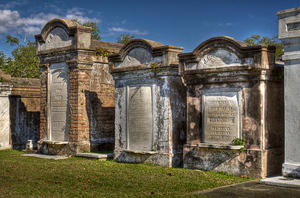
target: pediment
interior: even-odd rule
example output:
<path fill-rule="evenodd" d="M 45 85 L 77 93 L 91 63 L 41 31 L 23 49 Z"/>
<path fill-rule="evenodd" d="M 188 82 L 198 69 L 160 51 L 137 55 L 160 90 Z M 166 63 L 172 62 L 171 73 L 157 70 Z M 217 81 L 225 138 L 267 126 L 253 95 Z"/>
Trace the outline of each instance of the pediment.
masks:
<path fill-rule="evenodd" d="M 56 27 L 50 31 L 45 40 L 45 42 L 40 44 L 40 49 L 43 50 L 47 50 L 51 49 L 64 47 L 71 46 L 74 42 L 74 38 L 73 36 L 69 36 L 65 29 L 61 27 Z"/>
<path fill-rule="evenodd" d="M 195 69 L 202 69 L 215 68 L 226 67 L 244 65 L 249 65 L 253 64 L 253 59 L 251 58 L 242 59 L 234 52 L 226 49 L 220 48 L 216 48 L 218 49 L 214 49 L 203 55 L 198 59 L 200 59 L 198 63 L 191 63 L 187 64 L 187 68 L 188 70 Z"/>
<path fill-rule="evenodd" d="M 130 51 L 129 52 L 125 57 L 123 61 L 118 64 L 115 65 L 115 67 L 123 67 L 132 66 L 145 65 L 150 64 L 156 62 L 161 62 L 163 58 L 159 57 L 155 57 L 155 59 L 150 52 L 146 49 L 141 47 L 138 48 L 135 48 Z"/>

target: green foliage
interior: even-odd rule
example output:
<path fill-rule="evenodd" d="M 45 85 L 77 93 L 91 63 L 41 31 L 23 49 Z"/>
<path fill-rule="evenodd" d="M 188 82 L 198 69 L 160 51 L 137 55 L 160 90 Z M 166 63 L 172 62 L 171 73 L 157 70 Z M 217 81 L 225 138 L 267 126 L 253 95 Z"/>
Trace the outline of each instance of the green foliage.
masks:
<path fill-rule="evenodd" d="M 89 27 L 93 28 L 92 29 L 91 34 L 91 39 L 96 40 L 101 40 L 100 34 L 100 30 L 96 22 L 89 22 L 81 23 L 77 20 L 79 19 L 72 19 L 72 21 L 77 23 L 82 26 Z"/>
<path fill-rule="evenodd" d="M 87 27 L 91 27 L 92 29 L 91 34 L 91 38 L 94 40 L 101 40 L 99 27 L 97 25 L 95 22 L 85 22 L 87 23 L 83 23 L 82 25 Z"/>
<path fill-rule="evenodd" d="M 119 35 L 117 39 L 117 43 L 123 44 L 127 44 L 130 40 L 134 39 L 135 36 L 128 33 L 123 33 Z"/>
<path fill-rule="evenodd" d="M 33 78 L 38 78 L 39 76 L 39 60 L 37 56 L 36 55 L 36 47 L 35 43 L 30 41 L 26 41 L 22 44 L 20 44 L 20 42 L 18 38 L 9 35 L 5 38 L 8 38 L 6 42 L 11 44 L 12 45 L 17 45 L 17 46 L 12 52 L 12 57 L 5 58 L 4 54 L 0 58 L 0 69 L 6 73 L 9 74 L 14 77 Z"/>
<path fill-rule="evenodd" d="M 102 161 L 79 158 L 70 158 L 62 160 L 51 160 L 20 156 L 22 152 L 10 150 L 0 151 L 0 173 L 1 195 L 4 197 L 177 197 L 185 197 L 192 192 L 242 182 L 248 181 L 252 178 L 247 178 L 235 177 L 227 174 L 208 171 L 198 171 L 179 168 L 168 168 L 155 165 L 118 163 L 114 161 Z"/>
<path fill-rule="evenodd" d="M 245 140 L 240 138 L 236 138 L 232 141 L 232 145 L 245 145 Z"/>
<path fill-rule="evenodd" d="M 0 51 L 0 68 L 2 68 L 4 66 L 6 58 L 5 57 L 4 53 Z"/>
<path fill-rule="evenodd" d="M 20 44 L 19 39 L 10 35 L 6 35 L 6 43 L 8 43 L 13 46 L 14 45 L 19 45 Z"/>
<path fill-rule="evenodd" d="M 275 54 L 276 60 L 280 60 L 283 53 L 283 45 L 279 39 L 275 36 L 271 38 L 267 37 L 263 37 L 259 35 L 252 35 L 252 36 L 244 40 L 244 42 L 251 46 L 262 45 L 275 46 L 276 48 Z"/>
<path fill-rule="evenodd" d="M 101 48 L 97 48 L 96 51 L 96 55 L 99 56 L 105 56 L 106 57 L 110 55 L 112 53 L 107 49 Z"/>
<path fill-rule="evenodd" d="M 152 63 L 151 66 L 152 71 L 156 71 L 159 66 L 159 64 L 157 63 Z"/>

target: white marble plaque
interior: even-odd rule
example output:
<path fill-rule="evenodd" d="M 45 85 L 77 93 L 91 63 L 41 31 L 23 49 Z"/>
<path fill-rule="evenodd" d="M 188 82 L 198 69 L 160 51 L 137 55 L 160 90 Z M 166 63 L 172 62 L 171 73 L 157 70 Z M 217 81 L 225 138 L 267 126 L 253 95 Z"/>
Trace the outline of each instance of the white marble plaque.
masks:
<path fill-rule="evenodd" d="M 58 63 L 50 65 L 50 91 L 49 89 L 50 97 L 50 117 L 51 121 L 50 126 L 50 133 L 51 140 L 56 141 L 64 141 L 68 140 L 67 122 L 68 114 L 68 84 L 69 80 L 68 73 L 68 68 L 66 63 Z"/>
<path fill-rule="evenodd" d="M 151 86 L 140 86 L 138 87 L 129 87 L 128 90 L 128 123 L 127 121 L 128 127 L 128 143 L 129 149 L 133 150 L 142 151 L 151 151 L 152 149 L 152 120 L 152 101 Z"/>
<path fill-rule="evenodd" d="M 235 138 L 239 138 L 239 130 L 240 126 L 238 96 L 238 92 L 221 92 L 217 93 L 208 93 L 203 95 L 203 101 L 204 117 L 203 115 L 204 123 L 204 136 L 203 138 L 205 143 L 211 143 L 230 144 Z"/>

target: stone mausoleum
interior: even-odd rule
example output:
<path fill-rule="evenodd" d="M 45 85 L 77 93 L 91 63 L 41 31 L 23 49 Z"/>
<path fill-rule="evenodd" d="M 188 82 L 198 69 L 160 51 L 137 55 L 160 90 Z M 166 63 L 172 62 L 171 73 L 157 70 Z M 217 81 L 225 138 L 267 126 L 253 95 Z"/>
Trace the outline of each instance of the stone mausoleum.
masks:
<path fill-rule="evenodd" d="M 278 23 L 279 27 L 278 35 L 280 40 L 281 39 L 284 46 L 284 54 L 282 58 L 284 62 L 284 112 L 285 116 L 284 120 L 285 126 L 285 157 L 282 169 L 283 176 L 289 176 L 296 177 L 300 178 L 300 148 L 299 150 L 300 142 L 300 105 L 299 101 L 300 93 L 300 77 L 299 79 L 300 71 L 300 7 L 281 11 L 277 13 L 279 21 Z"/>
<path fill-rule="evenodd" d="M 216 37 L 208 40 L 199 45 L 192 53 L 179 54 L 180 66 L 180 72 L 187 87 L 187 142 L 184 146 L 184 153 L 183 162 L 185 168 L 220 171 L 235 175 L 243 175 L 255 177 L 264 177 L 280 173 L 281 166 L 283 159 L 283 134 L 284 126 L 283 121 L 284 117 L 283 106 L 283 72 L 282 65 L 275 64 L 274 47 L 260 46 L 250 46 L 229 37 Z"/>
<path fill-rule="evenodd" d="M 91 28 L 80 26 L 75 22 L 69 20 L 55 19 L 48 22 L 43 28 L 40 35 L 36 35 L 37 47 L 37 53 L 40 59 L 41 81 L 41 97 L 40 132 L 39 151 L 43 153 L 72 155 L 79 152 L 90 151 L 104 151 L 113 150 L 114 146 L 114 83 L 112 77 L 109 72 L 107 54 L 118 52 L 122 45 L 108 42 L 96 41 L 91 39 Z"/>
<path fill-rule="evenodd" d="M 116 161 L 133 163 L 148 162 L 165 166 L 173 166 L 177 167 L 182 165 L 183 144 L 185 143 L 186 115 L 186 91 L 178 72 L 178 55 L 184 49 L 180 47 L 164 45 L 158 42 L 142 39 L 134 39 L 122 47 L 119 53 L 110 56 L 110 70 L 115 82 L 115 144 L 114 157 Z"/>

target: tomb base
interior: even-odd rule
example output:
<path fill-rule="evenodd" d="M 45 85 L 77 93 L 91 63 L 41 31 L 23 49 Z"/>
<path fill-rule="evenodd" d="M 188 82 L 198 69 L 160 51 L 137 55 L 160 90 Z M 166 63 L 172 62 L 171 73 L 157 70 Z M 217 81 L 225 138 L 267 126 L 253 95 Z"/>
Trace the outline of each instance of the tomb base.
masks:
<path fill-rule="evenodd" d="M 280 174 L 280 169 L 282 160 L 277 160 L 282 158 L 282 149 L 257 150 L 253 150 L 249 149 L 243 151 L 242 146 L 217 146 L 213 145 L 209 146 L 194 145 L 196 146 L 188 145 L 184 145 L 184 168 L 194 169 L 209 170 L 220 172 L 224 172 L 228 173 L 232 175 L 240 176 L 259 177 L 265 178 L 266 176 Z"/>
<path fill-rule="evenodd" d="M 295 164 L 285 162 L 282 166 L 282 175 L 286 177 L 289 177 L 300 178 L 300 165 L 299 163 Z"/>
<path fill-rule="evenodd" d="M 4 146 L 0 145 L 0 150 L 3 150 L 12 149 L 12 146 L 10 145 Z"/>
<path fill-rule="evenodd" d="M 88 142 L 73 142 L 55 141 L 45 140 L 41 140 L 39 141 L 38 142 L 38 151 L 43 154 L 49 154 L 73 156 L 77 154 L 75 153 L 89 152 L 90 150 L 90 143 Z"/>
<path fill-rule="evenodd" d="M 153 151 L 144 151 L 124 150 L 115 150 L 114 153 L 114 160 L 125 163 L 150 163 L 162 166 L 171 167 L 180 167 L 180 165 L 182 161 L 182 154 L 180 155 L 175 155 L 168 153 L 161 153 Z"/>

